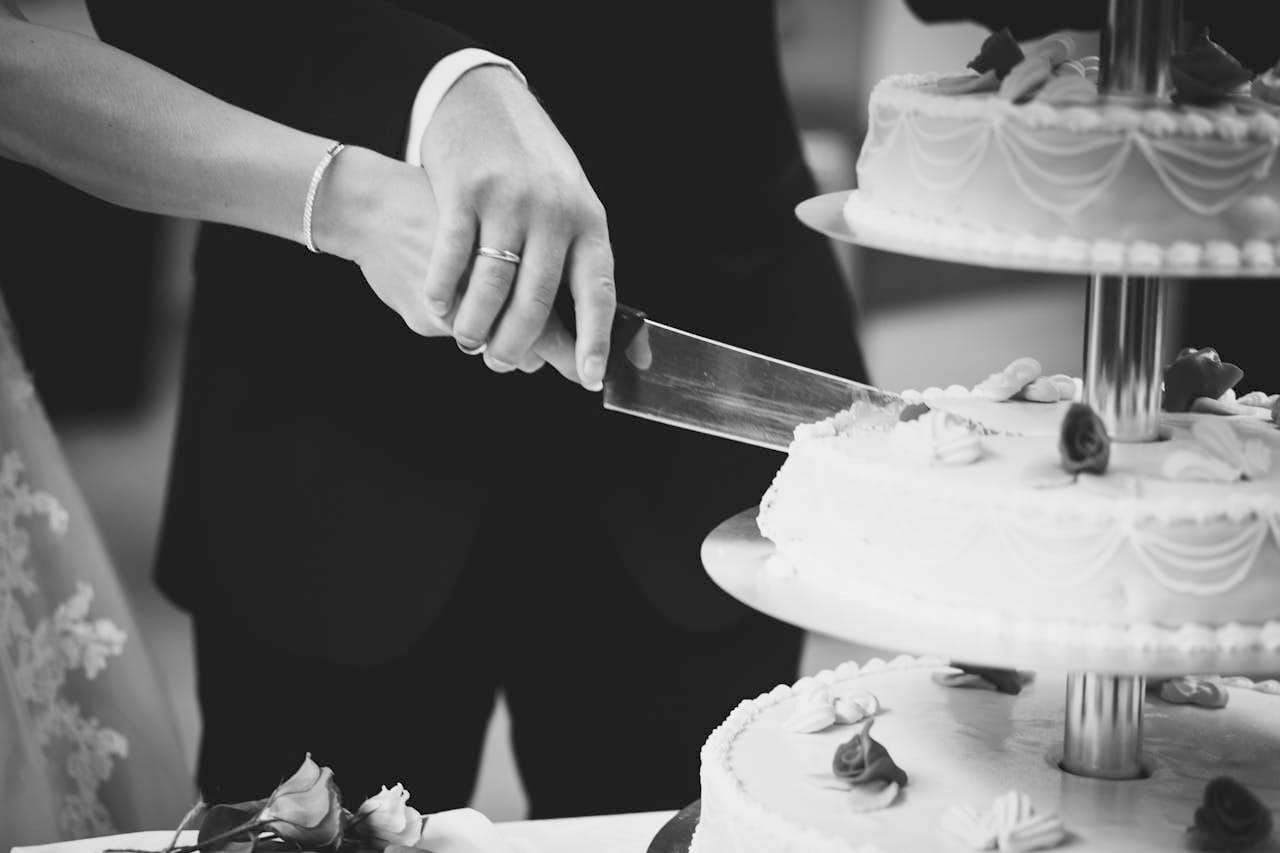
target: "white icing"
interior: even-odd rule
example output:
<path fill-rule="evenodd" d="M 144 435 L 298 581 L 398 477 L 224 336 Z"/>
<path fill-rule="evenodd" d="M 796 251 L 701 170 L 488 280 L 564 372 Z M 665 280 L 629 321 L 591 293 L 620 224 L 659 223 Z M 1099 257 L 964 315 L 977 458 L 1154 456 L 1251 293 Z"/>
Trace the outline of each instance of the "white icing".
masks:
<path fill-rule="evenodd" d="M 833 690 L 871 690 L 883 698 L 887 713 L 876 723 L 877 738 L 911 777 L 898 804 L 872 813 L 856 813 L 843 786 L 830 780 L 831 755 L 848 734 L 837 729 L 798 739 L 780 728 L 797 698 L 793 691 L 776 691 L 738 706 L 709 736 L 701 752 L 701 815 L 691 853 L 849 853 L 874 849 L 890 853 L 993 848 L 1003 833 L 1006 850 L 1040 849 L 1063 838 L 1062 815 L 1072 831 L 1069 849 L 1162 853 L 1181 848 L 1206 780 L 1226 766 L 1272 810 L 1280 810 L 1280 783 L 1273 770 L 1280 758 L 1280 742 L 1274 738 L 1277 697 L 1259 690 L 1235 687 L 1227 713 L 1170 705 L 1147 717 L 1146 748 L 1156 770 L 1150 779 L 1117 783 L 1064 775 L 1051 760 L 1061 740 L 1065 676 L 1046 671 L 1016 697 L 985 691 L 946 691 L 928 678 L 944 662 L 903 658 L 861 666 L 841 664 Z M 997 798 L 1004 801 L 999 832 L 994 814 Z"/>

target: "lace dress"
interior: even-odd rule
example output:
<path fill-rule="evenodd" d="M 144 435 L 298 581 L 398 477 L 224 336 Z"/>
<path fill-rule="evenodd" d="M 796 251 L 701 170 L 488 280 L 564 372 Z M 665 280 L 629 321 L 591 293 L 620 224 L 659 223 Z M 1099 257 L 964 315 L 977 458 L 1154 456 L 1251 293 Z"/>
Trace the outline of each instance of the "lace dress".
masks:
<path fill-rule="evenodd" d="M 194 786 L 184 761 L 168 699 L 160 689 L 122 589 L 24 370 L 4 307 L 0 299 L 0 853 L 13 846 L 140 829 L 174 827 L 194 801 Z"/>

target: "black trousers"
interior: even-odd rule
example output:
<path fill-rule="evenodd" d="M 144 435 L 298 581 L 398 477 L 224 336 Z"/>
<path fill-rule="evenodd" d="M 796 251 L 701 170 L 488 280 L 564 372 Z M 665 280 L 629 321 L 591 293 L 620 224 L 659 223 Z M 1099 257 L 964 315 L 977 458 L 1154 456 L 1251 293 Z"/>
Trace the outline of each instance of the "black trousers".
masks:
<path fill-rule="evenodd" d="M 496 510 L 442 616 L 401 659 L 373 666 L 346 666 L 274 653 L 236 624 L 233 613 L 196 618 L 199 699 L 205 720 L 197 776 L 206 801 L 231 802 L 266 796 L 308 753 L 332 769 L 349 808 L 386 785 L 404 782 L 420 811 L 463 807 L 472 796 L 484 734 L 497 691 L 503 691 L 511 710 L 513 747 L 533 818 L 680 808 L 699 796 L 699 750 L 705 739 L 739 701 L 796 678 L 803 632 L 753 612 L 723 631 L 692 632 L 675 626 L 644 599 L 590 518 L 554 517 L 558 510 L 523 495 Z M 698 554 L 689 554 L 687 571 L 702 572 Z"/>

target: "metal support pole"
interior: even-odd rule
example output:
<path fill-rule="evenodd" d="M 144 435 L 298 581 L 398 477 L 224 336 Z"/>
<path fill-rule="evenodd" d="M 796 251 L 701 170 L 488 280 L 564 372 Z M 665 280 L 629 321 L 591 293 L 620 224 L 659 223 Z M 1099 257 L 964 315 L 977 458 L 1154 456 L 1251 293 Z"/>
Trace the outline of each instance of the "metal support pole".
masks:
<path fill-rule="evenodd" d="M 1158 440 L 1162 370 L 1163 287 L 1160 278 L 1092 275 L 1088 284 L 1085 359 L 1086 400 L 1096 409 L 1114 439 L 1125 443 Z M 1063 768 L 1075 774 L 1105 779 L 1131 779 L 1141 776 L 1142 721 L 1145 680 L 1140 676 L 1121 676 L 1071 672 L 1067 685 Z M 1168 94 L 1168 60 L 1174 49 L 1180 10 L 1179 0 L 1110 0 L 1101 42 L 1100 88 L 1104 95 L 1156 101 Z"/>
<path fill-rule="evenodd" d="M 1064 749 L 1062 767 L 1069 772 L 1090 777 L 1118 780 L 1138 778 L 1143 773 L 1141 761 L 1145 680 L 1142 676 L 1112 676 L 1087 673 L 1071 673 L 1067 681 Z"/>
<path fill-rule="evenodd" d="M 1085 399 L 1098 413 L 1114 440 L 1122 442 L 1158 441 L 1161 400 L 1161 366 L 1164 290 L 1160 278 L 1092 275 L 1088 281 L 1085 364 Z"/>

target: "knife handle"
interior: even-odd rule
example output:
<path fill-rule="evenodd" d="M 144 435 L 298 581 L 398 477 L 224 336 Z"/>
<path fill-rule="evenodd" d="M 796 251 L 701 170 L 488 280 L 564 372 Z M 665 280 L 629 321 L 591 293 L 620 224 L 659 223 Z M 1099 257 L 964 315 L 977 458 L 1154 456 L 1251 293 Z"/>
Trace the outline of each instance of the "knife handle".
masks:
<path fill-rule="evenodd" d="M 616 308 L 610 331 L 610 348 L 609 367 L 613 366 L 619 358 L 623 358 L 629 346 L 643 327 L 648 315 L 644 312 L 619 303 Z M 557 294 L 554 304 L 555 313 L 569 332 L 573 334 L 576 329 L 576 315 L 572 294 L 567 286 L 562 286 Z"/>

